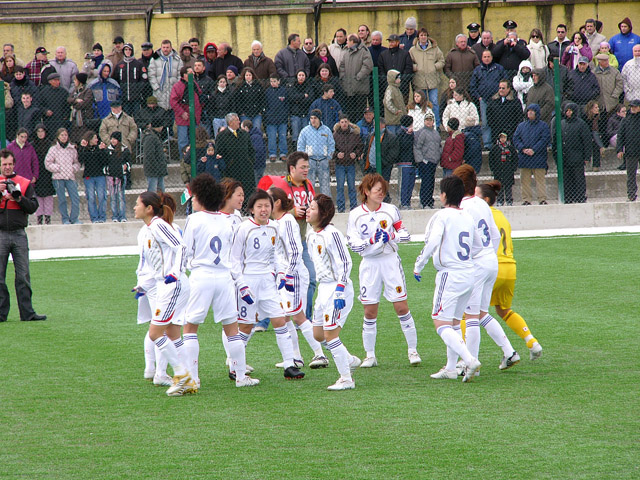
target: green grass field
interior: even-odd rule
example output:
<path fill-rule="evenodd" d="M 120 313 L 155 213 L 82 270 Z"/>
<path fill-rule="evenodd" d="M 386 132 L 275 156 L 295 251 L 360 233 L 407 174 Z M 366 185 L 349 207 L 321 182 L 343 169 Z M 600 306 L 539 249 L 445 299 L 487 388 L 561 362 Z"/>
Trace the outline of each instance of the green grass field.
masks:
<path fill-rule="evenodd" d="M 390 304 L 383 303 L 379 317 L 377 353 L 380 367 L 355 372 L 356 391 L 326 392 L 338 376 L 333 363 L 327 370 L 309 370 L 303 381 L 287 382 L 273 365 L 280 360 L 273 331 L 254 335 L 246 354 L 262 384 L 252 389 L 238 389 L 227 379 L 219 327 L 210 320 L 200 329 L 202 391 L 197 395 L 168 399 L 163 390 L 143 380 L 142 342 L 146 327 L 136 325 L 132 288 L 136 257 L 37 261 L 31 263 L 35 310 L 49 315 L 48 322 L 20 323 L 14 301 L 8 323 L 0 324 L 0 360 L 5 374 L 0 393 L 0 478 L 41 479 L 161 479 L 186 478 L 231 479 L 512 479 L 631 479 L 640 478 L 638 405 L 640 372 L 638 322 L 639 235 L 621 234 L 606 236 L 514 240 L 519 274 L 514 305 L 544 347 L 543 358 L 531 364 L 524 342 L 505 326 L 505 330 L 524 361 L 506 373 L 497 370 L 502 353 L 483 332 L 481 349 L 482 375 L 471 384 L 429 379 L 445 362 L 445 349 L 430 320 L 434 270 L 428 265 L 420 285 L 409 275 L 421 245 L 413 244 L 401 248 L 408 280 L 410 306 L 416 320 L 422 365 L 414 369 L 407 364 L 406 344 Z M 351 352 L 362 357 L 362 308 L 357 302 L 340 337 Z M 312 355 L 301 336 L 301 346 L 308 361 Z M 353 276 L 357 286 L 357 258 Z"/>

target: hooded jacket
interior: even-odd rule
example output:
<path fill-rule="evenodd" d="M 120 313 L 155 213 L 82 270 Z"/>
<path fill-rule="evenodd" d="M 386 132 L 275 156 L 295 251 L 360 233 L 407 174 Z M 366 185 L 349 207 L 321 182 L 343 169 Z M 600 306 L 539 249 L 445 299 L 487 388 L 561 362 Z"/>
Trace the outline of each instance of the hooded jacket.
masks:
<path fill-rule="evenodd" d="M 348 128 L 345 132 L 338 123 L 334 127 L 334 131 L 333 135 L 335 143 L 335 149 L 333 155 L 336 165 L 347 165 L 345 166 L 355 165 L 356 161 L 362 154 L 364 146 L 360 137 L 360 130 L 358 126 L 351 123 L 350 122 Z M 338 158 L 338 153 L 344 153 L 344 158 Z M 353 160 L 349 154 L 354 153 L 356 158 Z"/>
<path fill-rule="evenodd" d="M 629 33 L 625 34 L 620 33 L 610 38 L 609 41 L 611 51 L 618 59 L 620 71 L 624 67 L 625 63 L 633 58 L 632 50 L 634 45 L 640 44 L 640 36 L 633 33 L 631 20 L 627 17 L 618 24 L 618 28 L 620 28 L 620 24 L 625 23 L 630 27 Z"/>
<path fill-rule="evenodd" d="M 443 53 L 434 39 L 428 37 L 427 41 L 426 48 L 422 49 L 418 41 L 408 52 L 413 62 L 413 68 L 414 72 L 413 79 L 413 84 L 416 89 L 421 89 L 426 90 L 438 88 L 440 77 L 443 71 L 445 64 L 445 59 Z"/>
<path fill-rule="evenodd" d="M 564 105 L 563 112 L 563 117 L 561 125 L 563 162 L 568 165 L 578 166 L 590 160 L 592 148 L 592 137 L 591 132 L 585 121 L 580 118 L 579 113 L 579 106 L 573 102 L 568 102 Z M 571 117 L 567 118 L 566 113 L 569 109 L 573 112 Z M 553 142 L 555 146 L 557 141 L 554 128 Z"/>
<path fill-rule="evenodd" d="M 141 62 L 134 57 L 133 47 L 130 43 L 126 45 L 132 49 L 132 54 L 129 58 L 125 56 L 122 62 L 115 66 L 112 76 L 120 85 L 123 97 L 123 101 L 143 101 L 142 94 L 144 86 L 144 82 L 148 79 L 147 70 Z"/>
<path fill-rule="evenodd" d="M 392 69 L 387 72 L 387 80 L 388 86 L 385 92 L 383 100 L 384 112 L 384 116 L 386 121 L 386 125 L 390 126 L 399 125 L 401 117 L 407 114 L 407 108 L 405 104 L 403 95 L 399 87 L 396 83 L 396 79 L 400 74 L 400 72 Z"/>
<path fill-rule="evenodd" d="M 527 60 L 523 60 L 520 64 L 518 68 L 518 73 L 513 79 L 513 87 L 517 94 L 518 98 L 523 105 L 527 104 L 526 99 L 526 95 L 533 85 L 533 81 L 532 74 L 533 68 L 531 63 Z M 522 68 L 529 67 L 529 73 L 526 74 L 522 72 Z"/>
<path fill-rule="evenodd" d="M 87 88 L 91 90 L 93 94 L 97 116 L 102 119 L 106 118 L 110 113 L 110 106 L 112 102 L 120 100 L 122 95 L 120 87 L 117 81 L 110 77 L 102 78 L 102 72 L 107 64 L 103 63 L 98 70 L 98 77 L 89 84 Z"/>
<path fill-rule="evenodd" d="M 540 119 L 549 124 L 550 124 L 555 105 L 555 94 L 553 88 L 545 80 L 545 74 L 544 69 L 537 69 L 533 72 L 537 72 L 540 78 L 537 84 L 533 85 L 527 94 L 527 104 L 531 104 L 534 103 L 539 105 L 541 110 L 541 115 Z"/>
<path fill-rule="evenodd" d="M 154 54 L 149 63 L 149 67 L 148 76 L 151 87 L 160 107 L 166 109 L 170 109 L 169 100 L 172 87 L 180 80 L 179 71 L 183 65 L 182 61 L 176 51 L 173 49 L 167 58 L 163 58 L 158 49 Z"/>
<path fill-rule="evenodd" d="M 535 112 L 535 119 L 531 120 L 527 119 L 518 125 L 513 137 L 513 143 L 517 150 L 518 154 L 518 164 L 519 168 L 539 169 L 547 169 L 547 148 L 550 143 L 550 130 L 548 125 L 544 122 L 540 120 L 540 107 L 536 104 L 530 104 L 527 108 L 527 113 L 531 110 Z M 532 149 L 534 153 L 530 156 L 522 152 L 526 149 Z"/>

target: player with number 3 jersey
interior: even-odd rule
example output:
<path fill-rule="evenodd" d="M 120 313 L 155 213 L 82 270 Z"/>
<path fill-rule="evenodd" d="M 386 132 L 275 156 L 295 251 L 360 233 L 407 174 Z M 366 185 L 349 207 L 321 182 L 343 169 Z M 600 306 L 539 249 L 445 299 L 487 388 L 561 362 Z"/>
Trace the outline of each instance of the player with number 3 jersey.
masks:
<path fill-rule="evenodd" d="M 350 249 L 362 256 L 359 272 L 360 293 L 359 298 L 364 307 L 363 341 L 366 357 L 361 364 L 363 368 L 378 366 L 378 362 L 375 353 L 377 330 L 377 317 L 380 298 L 384 287 L 384 297 L 393 304 L 408 346 L 408 354 L 410 365 L 418 365 L 421 361 L 417 348 L 417 335 L 414 320 L 407 305 L 406 281 L 398 251 L 398 243 L 410 242 L 410 233 L 403 227 L 398 208 L 383 201 L 388 190 L 388 184 L 380 174 L 368 174 L 363 179 L 358 189 L 363 201 L 362 205 L 350 211 L 347 232 L 347 239 Z"/>

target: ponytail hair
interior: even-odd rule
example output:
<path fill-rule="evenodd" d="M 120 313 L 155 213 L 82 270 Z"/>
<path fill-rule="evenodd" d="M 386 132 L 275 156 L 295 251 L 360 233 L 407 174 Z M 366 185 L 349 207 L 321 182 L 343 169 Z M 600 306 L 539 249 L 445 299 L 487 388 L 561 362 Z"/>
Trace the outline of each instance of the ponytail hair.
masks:
<path fill-rule="evenodd" d="M 493 206 L 495 202 L 497 197 L 497 193 L 501 190 L 502 186 L 501 182 L 497 180 L 492 180 L 488 182 L 478 185 L 478 187 L 481 191 L 482 199 L 488 198 L 488 202 L 489 206 Z"/>
<path fill-rule="evenodd" d="M 153 192 L 147 191 L 140 194 L 140 199 L 145 206 L 151 206 L 153 211 L 154 215 L 159 217 L 172 226 L 173 223 L 174 215 L 177 205 L 175 201 L 171 195 L 160 192 Z"/>
<path fill-rule="evenodd" d="M 271 186 L 269 189 L 269 193 L 273 199 L 275 205 L 276 200 L 281 200 L 281 210 L 288 212 L 293 209 L 294 205 L 293 199 L 289 198 L 286 193 L 283 189 L 277 187 Z"/>

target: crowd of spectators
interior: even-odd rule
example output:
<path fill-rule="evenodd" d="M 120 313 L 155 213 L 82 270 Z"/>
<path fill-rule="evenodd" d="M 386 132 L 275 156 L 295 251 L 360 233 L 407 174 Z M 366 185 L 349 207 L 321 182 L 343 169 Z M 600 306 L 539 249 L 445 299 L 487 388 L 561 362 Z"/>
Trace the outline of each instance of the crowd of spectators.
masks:
<path fill-rule="evenodd" d="M 16 154 L 16 172 L 34 181 L 39 198 L 38 223 L 51 222 L 53 193 L 57 194 L 62 223 L 78 223 L 79 198 L 75 173 L 82 169 L 91 222 L 104 222 L 109 198 L 113 221 L 126 221 L 125 192 L 130 183 L 130 167 L 136 156 L 143 161 L 148 189 L 163 190 L 168 160 L 166 142 L 175 137 L 182 160 L 189 162 L 189 127 L 192 113 L 198 126 L 197 168 L 220 177 L 233 176 L 252 192 L 268 161 L 281 161 L 294 149 L 310 154 L 310 180 L 318 183 L 320 192 L 330 194 L 331 175 L 338 181 L 337 210 L 347 210 L 343 184 L 347 183 L 349 208 L 355 208 L 355 166 L 366 172 L 375 167 L 373 112 L 373 67 L 377 65 L 382 112 L 382 172 L 388 180 L 393 166 L 399 167 L 400 208 L 410 208 L 416 174 L 421 177 L 420 206 L 433 209 L 433 185 L 438 164 L 446 174 L 465 162 L 480 171 L 483 151 L 489 152 L 491 172 L 504 183 L 499 203 L 512 204 L 513 174 L 520 168 L 524 205 L 534 203 L 530 177 L 535 178 L 537 202 L 546 205 L 545 179 L 548 147 L 558 148 L 551 130 L 554 113 L 554 59 L 559 59 L 560 90 L 563 101 L 563 151 L 570 152 L 569 201 L 586 201 L 584 186 L 585 164 L 598 171 L 605 147 L 612 146 L 624 154 L 618 131 L 625 123 L 626 105 L 640 104 L 640 36 L 633 33 L 631 19 L 625 18 L 617 25 L 620 33 L 608 39 L 601 34 L 603 23 L 590 18 L 573 34 L 563 23 L 556 27 L 556 38 L 546 43 L 539 28 L 522 37 L 514 20 L 504 22 L 504 33 L 494 35 L 473 22 L 453 39 L 435 39 L 412 16 L 406 20 L 404 32 L 385 35 L 362 24 L 353 35 L 340 27 L 330 43 L 318 43 L 293 32 L 272 60 L 264 54 L 262 42 L 255 40 L 244 62 L 227 42 L 202 44 L 194 37 L 175 48 L 170 40 L 163 40 L 158 48 L 147 41 L 140 46 L 141 55 L 136 58 L 134 45 L 117 36 L 109 53 L 97 42 L 78 64 L 69 58 L 65 47 L 56 47 L 53 59 L 45 46 L 38 47 L 28 63 L 16 57 L 13 44 L 4 44 L 0 75 L 5 84 L 6 133 Z M 635 199 L 635 160 L 619 166 L 628 170 L 630 200 Z M 189 111 L 188 74 L 195 78 L 195 109 Z M 185 168 L 181 179 L 188 184 L 190 172 Z M 67 212 L 66 194 L 72 206 Z"/>

